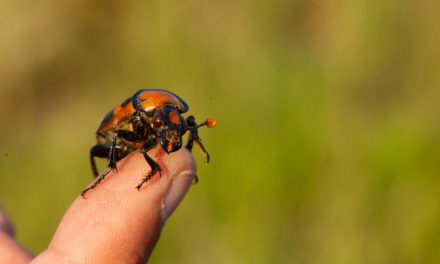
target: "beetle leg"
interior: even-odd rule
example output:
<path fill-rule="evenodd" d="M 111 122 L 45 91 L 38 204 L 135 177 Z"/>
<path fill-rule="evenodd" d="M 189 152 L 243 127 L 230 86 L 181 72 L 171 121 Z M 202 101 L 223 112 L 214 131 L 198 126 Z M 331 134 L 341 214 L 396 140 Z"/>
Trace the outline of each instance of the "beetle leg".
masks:
<path fill-rule="evenodd" d="M 81 196 L 85 199 L 86 199 L 85 194 L 90 190 L 94 189 L 108 174 L 111 170 L 111 168 L 109 168 L 97 178 L 95 182 L 90 186 L 85 189 L 81 192 Z"/>
<path fill-rule="evenodd" d="M 142 181 L 138 184 L 136 188 L 137 188 L 139 192 L 143 184 L 149 180 L 154 175 L 155 175 L 158 171 L 160 176 L 161 174 L 161 169 L 159 165 L 150 157 L 148 156 L 147 152 L 156 146 L 156 142 L 154 140 L 150 140 L 146 142 L 145 142 L 141 149 L 142 154 L 143 154 L 145 159 L 149 165 L 151 169 L 152 170 L 146 174 L 142 179 Z"/>
<path fill-rule="evenodd" d="M 194 143 L 196 143 L 205 159 L 206 163 L 209 163 L 210 158 L 209 154 L 204 147 L 199 136 L 198 135 L 198 129 L 201 125 L 205 125 L 206 121 L 200 125 L 199 125 L 195 122 L 195 118 L 193 116 L 189 116 L 186 121 L 187 121 L 188 128 L 190 133 L 189 134 L 189 139 L 186 148 L 191 151 Z"/>
<path fill-rule="evenodd" d="M 199 148 L 200 152 L 201 152 L 205 159 L 205 162 L 208 163 L 209 163 L 210 159 L 210 155 L 209 154 L 204 147 L 205 146 L 201 143 L 201 139 L 197 136 L 197 137 L 193 139 L 193 140 Z"/>
<path fill-rule="evenodd" d="M 186 148 L 190 151 L 192 151 L 194 138 L 194 128 L 197 129 L 197 124 L 195 121 L 195 120 L 194 116 L 189 116 L 186 120 L 187 126 L 187 130 L 189 130 L 189 134 L 188 141 L 186 145 Z"/>
<path fill-rule="evenodd" d="M 116 140 L 118 136 L 116 133 L 115 135 L 109 150 L 108 163 L 108 167 L 110 167 L 113 171 L 118 172 L 116 164 Z"/>
<path fill-rule="evenodd" d="M 124 130 L 116 130 L 114 134 L 114 137 L 112 143 L 109 148 L 108 155 L 108 167 L 109 167 L 116 172 L 118 172 L 116 162 L 125 156 L 125 155 L 121 156 L 121 146 L 117 146 L 117 138 L 121 138 L 128 140 L 128 141 L 139 142 L 143 140 L 133 132 Z"/>
<path fill-rule="evenodd" d="M 127 153 L 122 150 L 118 145 L 117 146 L 114 139 L 111 146 L 102 144 L 97 144 L 91 148 L 90 153 L 90 158 L 92 170 L 95 178 L 97 178 L 95 182 L 89 187 L 85 189 L 80 193 L 85 199 L 85 193 L 94 188 L 104 179 L 111 170 L 115 170 L 117 172 L 116 166 L 116 162 L 125 157 Z M 106 171 L 99 175 L 94 157 L 109 158 L 109 167 Z"/>
<path fill-rule="evenodd" d="M 107 145 L 97 144 L 91 148 L 90 152 L 90 156 L 91 166 L 94 178 L 96 178 L 99 174 L 97 168 L 96 163 L 94 158 L 97 157 L 104 158 L 109 157 L 109 155 L 110 147 Z"/>
<path fill-rule="evenodd" d="M 116 162 L 118 161 L 118 157 L 116 155 L 117 150 L 116 139 L 119 138 L 125 139 L 125 140 L 133 142 L 140 142 L 144 140 L 144 136 L 131 131 L 123 130 L 116 130 L 115 132 L 115 136 L 110 147 L 109 151 L 108 166 L 113 170 L 118 173 Z"/>

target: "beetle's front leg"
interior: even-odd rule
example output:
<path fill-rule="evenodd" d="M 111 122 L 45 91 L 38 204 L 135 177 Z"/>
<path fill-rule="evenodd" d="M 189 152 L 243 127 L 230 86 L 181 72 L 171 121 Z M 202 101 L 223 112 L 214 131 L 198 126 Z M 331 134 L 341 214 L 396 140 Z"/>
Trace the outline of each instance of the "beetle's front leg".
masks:
<path fill-rule="evenodd" d="M 142 181 L 138 184 L 136 188 L 137 188 L 139 192 L 141 188 L 144 183 L 151 179 L 151 177 L 155 175 L 158 171 L 160 176 L 161 174 L 161 169 L 159 165 L 150 157 L 148 156 L 147 152 L 156 146 L 156 141 L 153 139 L 151 139 L 144 143 L 145 144 L 141 147 L 141 151 L 144 156 L 145 159 L 149 165 L 151 169 L 151 171 L 146 174 L 142 179 Z"/>
<path fill-rule="evenodd" d="M 209 154 L 204 147 L 198 134 L 198 128 L 201 126 L 206 125 L 206 121 L 203 123 L 199 125 L 195 122 L 195 118 L 193 116 L 189 116 L 186 120 L 189 132 L 189 139 L 186 148 L 191 151 L 193 147 L 193 144 L 196 143 L 205 159 L 206 163 L 209 163 L 210 158 Z"/>

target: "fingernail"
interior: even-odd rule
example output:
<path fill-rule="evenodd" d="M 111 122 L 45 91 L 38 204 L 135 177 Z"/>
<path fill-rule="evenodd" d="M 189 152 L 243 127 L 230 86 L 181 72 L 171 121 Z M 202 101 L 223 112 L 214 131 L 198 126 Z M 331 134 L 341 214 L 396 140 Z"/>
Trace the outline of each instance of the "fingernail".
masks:
<path fill-rule="evenodd" d="M 192 183 L 195 173 L 193 170 L 185 170 L 178 175 L 172 182 L 162 202 L 162 215 L 163 223 L 165 223 L 169 217 L 174 211 L 180 203 L 187 192 Z"/>

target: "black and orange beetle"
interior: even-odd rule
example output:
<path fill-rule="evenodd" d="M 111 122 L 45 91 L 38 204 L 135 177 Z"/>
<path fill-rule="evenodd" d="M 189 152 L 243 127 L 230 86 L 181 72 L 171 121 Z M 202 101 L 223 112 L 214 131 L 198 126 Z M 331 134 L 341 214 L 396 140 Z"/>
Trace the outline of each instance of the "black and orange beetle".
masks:
<path fill-rule="evenodd" d="M 90 149 L 90 157 L 91 165 L 94 177 L 98 177 L 94 183 L 89 187 L 83 190 L 81 194 L 83 196 L 90 190 L 95 188 L 106 176 L 112 170 L 117 171 L 116 162 L 122 159 L 135 150 L 140 149 L 140 151 L 151 168 L 150 172 L 145 175 L 137 186 L 138 191 L 154 174 L 161 173 L 161 167 L 146 153 L 159 143 L 163 150 L 167 153 L 175 152 L 182 147 L 182 136 L 189 130 L 189 138 L 186 148 L 191 150 L 195 142 L 198 145 L 205 158 L 206 162 L 209 162 L 209 154 L 205 149 L 198 135 L 198 128 L 205 125 L 209 128 L 215 127 L 216 123 L 215 119 L 208 119 L 198 125 L 192 115 L 184 119 L 181 114 L 187 112 L 189 108 L 187 104 L 178 96 L 168 91 L 156 89 L 141 89 L 107 114 L 102 121 L 96 133 L 97 137 L 97 144 Z M 108 169 L 99 176 L 95 161 L 95 157 L 108 158 Z"/>

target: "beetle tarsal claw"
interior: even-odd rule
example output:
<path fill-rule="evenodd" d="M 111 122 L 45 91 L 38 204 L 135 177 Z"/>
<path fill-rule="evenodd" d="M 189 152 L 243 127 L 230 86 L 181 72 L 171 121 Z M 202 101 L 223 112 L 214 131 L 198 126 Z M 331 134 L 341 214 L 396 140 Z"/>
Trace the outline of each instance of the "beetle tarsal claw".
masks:
<path fill-rule="evenodd" d="M 196 139 L 198 140 L 194 140 L 194 141 L 197 145 L 201 153 L 204 157 L 206 163 L 209 163 L 210 158 L 209 154 L 204 147 L 200 140 L 201 139 Z"/>

